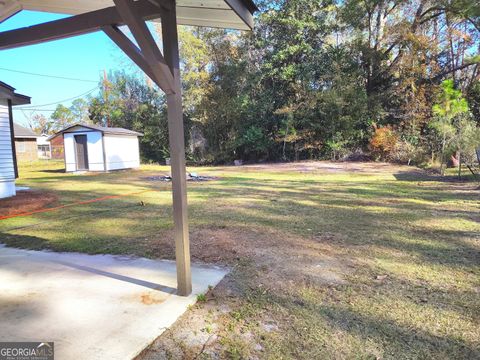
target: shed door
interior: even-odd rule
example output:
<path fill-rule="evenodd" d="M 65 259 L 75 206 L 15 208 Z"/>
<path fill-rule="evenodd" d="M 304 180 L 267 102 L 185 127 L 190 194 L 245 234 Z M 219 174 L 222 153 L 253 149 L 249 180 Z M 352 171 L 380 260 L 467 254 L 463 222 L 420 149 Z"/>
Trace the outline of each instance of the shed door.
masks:
<path fill-rule="evenodd" d="M 76 163 L 77 170 L 88 170 L 88 162 L 87 139 L 87 135 L 75 135 L 74 137 L 75 141 Z"/>

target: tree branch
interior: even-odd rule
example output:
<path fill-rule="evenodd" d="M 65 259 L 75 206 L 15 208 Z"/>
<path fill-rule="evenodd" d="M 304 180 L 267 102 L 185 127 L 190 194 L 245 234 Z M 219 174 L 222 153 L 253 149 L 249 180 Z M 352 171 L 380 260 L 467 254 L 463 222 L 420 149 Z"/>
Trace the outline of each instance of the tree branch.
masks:
<path fill-rule="evenodd" d="M 424 11 L 419 17 L 422 18 L 427 14 L 430 12 L 435 11 L 443 12 L 447 11 L 447 8 L 442 7 L 438 6 L 433 6 Z"/>
<path fill-rule="evenodd" d="M 449 74 L 466 68 L 471 66 L 480 64 L 480 62 L 470 62 L 472 63 L 468 63 L 449 69 L 444 71 L 429 79 L 423 79 L 422 78 L 421 83 L 434 82 L 438 81 L 444 77 Z"/>
<path fill-rule="evenodd" d="M 444 13 L 443 12 L 439 12 L 435 14 L 434 14 L 429 17 L 425 19 L 422 19 L 420 22 L 421 26 L 422 25 L 427 22 L 440 16 Z"/>
<path fill-rule="evenodd" d="M 468 17 L 467 20 L 468 21 L 474 26 L 476 30 L 480 32 L 480 24 L 477 24 L 472 18 Z"/>

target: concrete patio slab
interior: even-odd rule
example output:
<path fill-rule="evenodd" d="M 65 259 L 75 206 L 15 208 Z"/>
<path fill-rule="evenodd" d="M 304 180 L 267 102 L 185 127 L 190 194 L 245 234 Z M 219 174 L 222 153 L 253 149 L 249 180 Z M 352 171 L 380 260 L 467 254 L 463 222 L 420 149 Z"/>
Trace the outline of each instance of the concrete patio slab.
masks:
<path fill-rule="evenodd" d="M 197 294 L 205 293 L 209 286 L 216 286 L 228 271 L 224 268 L 200 265 L 192 266 L 193 294 L 188 297 L 175 296 L 176 279 L 175 262 L 105 255 L 89 255 L 73 253 L 57 253 L 45 251 L 31 251 L 8 248 L 0 245 L 0 341 L 55 341 L 55 359 L 132 359 L 183 314 L 189 305 L 195 303 Z"/>

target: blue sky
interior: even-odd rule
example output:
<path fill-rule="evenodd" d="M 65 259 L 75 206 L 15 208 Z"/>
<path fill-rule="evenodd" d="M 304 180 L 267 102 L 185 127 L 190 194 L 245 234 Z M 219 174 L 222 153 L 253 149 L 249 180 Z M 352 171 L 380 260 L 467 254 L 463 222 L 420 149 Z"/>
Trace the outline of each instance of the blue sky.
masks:
<path fill-rule="evenodd" d="M 95 88 L 105 69 L 107 72 L 129 68 L 133 70 L 134 66 L 124 54 L 103 34 L 99 32 L 77 37 L 15 49 L 0 51 L 0 80 L 16 88 L 18 93 L 32 97 L 32 107 L 45 110 L 53 110 L 58 105 L 40 106 L 46 104 L 57 103 L 65 99 L 69 99 L 85 93 Z M 4 31 L 63 18 L 61 15 L 24 11 L 0 24 L 0 31 Z M 14 112 L 14 121 L 26 125 L 28 121 L 28 117 L 35 113 L 42 113 L 47 117 L 53 112 L 49 111 L 21 111 L 17 108 Z M 90 81 L 72 81 L 17 73 L 3 70 L 8 69 L 64 77 L 80 79 Z M 63 101 L 64 105 L 69 106 L 72 101 Z M 92 94 L 98 92 L 94 90 Z"/>

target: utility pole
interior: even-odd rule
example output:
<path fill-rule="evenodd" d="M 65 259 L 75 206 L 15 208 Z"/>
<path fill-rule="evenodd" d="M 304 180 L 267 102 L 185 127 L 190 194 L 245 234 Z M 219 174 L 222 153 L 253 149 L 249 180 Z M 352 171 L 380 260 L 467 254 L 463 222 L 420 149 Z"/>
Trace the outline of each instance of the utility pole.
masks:
<path fill-rule="evenodd" d="M 109 84 L 105 68 L 104 70 L 103 91 L 104 97 L 104 102 L 106 106 L 107 104 L 108 98 Z M 110 115 L 107 107 L 107 111 L 105 115 L 106 123 L 106 127 L 110 127 Z"/>

